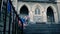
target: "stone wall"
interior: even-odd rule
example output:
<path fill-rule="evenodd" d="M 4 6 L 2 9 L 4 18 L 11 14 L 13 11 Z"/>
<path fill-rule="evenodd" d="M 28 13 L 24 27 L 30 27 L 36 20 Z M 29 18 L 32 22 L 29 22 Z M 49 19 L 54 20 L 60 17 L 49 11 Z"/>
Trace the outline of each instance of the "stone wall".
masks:
<path fill-rule="evenodd" d="M 50 3 L 44 3 L 32 2 L 17 2 L 12 4 L 16 4 L 14 5 L 17 10 L 17 13 L 20 14 L 20 10 L 23 5 L 26 5 L 29 11 L 29 13 L 30 21 L 34 22 L 33 18 L 34 12 L 36 7 L 39 6 L 41 14 L 39 16 L 41 17 L 40 21 L 41 20 L 40 22 L 47 22 L 47 14 L 46 16 L 47 9 L 50 5 L 51 6 L 54 12 L 54 16 L 56 24 L 58 21 L 59 16 L 58 18 L 59 14 L 58 13 L 59 9 L 58 11 L 59 7 L 58 9 L 59 5 L 60 4 Z M 57 6 L 58 4 L 58 8 Z"/>

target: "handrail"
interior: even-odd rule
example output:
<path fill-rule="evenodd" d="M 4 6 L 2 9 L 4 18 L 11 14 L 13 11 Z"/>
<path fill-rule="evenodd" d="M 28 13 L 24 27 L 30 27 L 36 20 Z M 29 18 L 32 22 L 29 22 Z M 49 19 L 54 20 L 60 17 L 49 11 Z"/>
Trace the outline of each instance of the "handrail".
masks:
<path fill-rule="evenodd" d="M 19 19 L 19 15 L 18 15 L 16 10 L 15 9 L 15 8 L 10 0 L 9 1 L 10 3 L 13 10 L 14 10 L 13 13 L 16 14 L 16 20 L 17 18 L 19 22 L 19 20 L 22 22 L 20 18 Z M 14 15 L 13 17 L 13 25 L 14 23 Z M 23 22 L 22 25 L 23 26 Z M 13 34 L 13 32 L 11 33 Z M 23 28 L 24 27 L 22 27 L 22 28 Z M 22 31 L 23 33 L 23 30 Z M 16 33 L 16 32 L 15 31 L 15 33 Z"/>
<path fill-rule="evenodd" d="M 16 21 L 14 21 L 14 20 L 17 20 L 17 24 L 18 24 L 19 19 L 22 22 L 19 18 L 19 15 L 17 14 L 17 12 L 14 7 L 12 3 L 11 0 L 9 0 L 10 4 L 11 4 L 11 10 L 10 13 L 7 13 L 7 2 L 6 5 L 5 4 L 2 4 L 3 5 L 1 8 L 1 15 L 2 16 L 1 19 L 4 19 L 2 20 L 4 24 L 3 24 L 3 31 L 0 31 L 0 32 L 3 32 L 3 34 L 6 34 L 6 32 L 8 32 L 8 34 L 10 34 L 11 31 L 10 31 L 11 29 L 10 28 L 11 28 L 11 24 L 14 24 L 12 25 L 12 28 L 14 27 L 16 29 L 15 26 L 17 25 L 15 23 Z M 9 23 L 8 26 L 6 25 L 7 24 L 7 20 L 8 20 L 8 23 Z M 6 31 L 6 26 L 8 27 L 8 30 Z M 3 8 L 6 9 L 6 11 L 3 10 Z M 3 7 L 4 5 L 6 8 Z M 16 16 L 12 15 L 15 14 Z M 14 16 L 16 19 L 14 19 Z M 15 32 L 15 34 L 17 33 Z M 12 10 L 14 10 L 12 11 Z M 2 13 L 2 12 L 4 12 Z M 13 29 L 12 30 L 13 31 Z M 13 34 L 13 32 L 12 33 Z M 4 14 L 3 14 L 4 13 Z M 3 15 L 2 14 L 3 14 Z M 13 20 L 13 21 L 12 20 Z M 1 22 L 2 23 L 2 22 Z M 1 26 L 2 27 L 2 26 Z M 16 31 L 16 30 L 15 30 Z"/>

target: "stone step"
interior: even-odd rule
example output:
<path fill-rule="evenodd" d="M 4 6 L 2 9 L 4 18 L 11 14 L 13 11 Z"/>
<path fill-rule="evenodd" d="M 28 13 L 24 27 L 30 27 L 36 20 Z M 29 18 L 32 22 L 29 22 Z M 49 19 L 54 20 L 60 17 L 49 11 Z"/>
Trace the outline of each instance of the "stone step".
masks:
<path fill-rule="evenodd" d="M 59 29 L 51 29 L 53 28 L 49 29 L 48 28 L 46 29 L 26 29 L 26 31 L 30 31 L 34 30 L 35 32 L 35 30 L 39 31 L 43 31 L 50 30 L 59 31 Z"/>
<path fill-rule="evenodd" d="M 34 26 L 32 27 L 36 26 L 34 27 L 38 26 L 36 27 L 43 26 L 48 26 L 55 27 L 60 25 L 60 24 L 32 24 L 27 26 Z"/>
<path fill-rule="evenodd" d="M 59 25 L 55 24 L 49 24 L 51 25 L 47 24 L 33 24 L 26 26 L 26 29 L 24 30 L 25 34 L 56 34 L 60 32 L 60 26 L 59 28 L 60 25 L 58 24 Z"/>
<path fill-rule="evenodd" d="M 40 33 L 36 32 L 32 32 L 34 33 L 23 33 L 26 34 L 60 34 L 60 32 L 38 32 Z"/>
<path fill-rule="evenodd" d="M 37 28 L 39 29 L 43 28 L 47 29 L 45 28 L 54 28 L 52 29 L 56 28 L 60 28 L 59 26 L 29 26 L 25 28 L 29 29 L 28 28 L 32 29 Z"/>

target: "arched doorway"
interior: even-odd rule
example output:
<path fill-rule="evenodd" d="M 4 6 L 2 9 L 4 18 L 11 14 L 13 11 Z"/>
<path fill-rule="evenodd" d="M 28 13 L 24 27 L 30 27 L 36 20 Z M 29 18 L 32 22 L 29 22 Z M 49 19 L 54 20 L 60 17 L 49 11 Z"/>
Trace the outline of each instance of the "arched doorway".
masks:
<path fill-rule="evenodd" d="M 23 5 L 20 10 L 20 16 L 22 17 L 30 15 L 29 14 L 29 12 L 27 6 Z"/>
<path fill-rule="evenodd" d="M 47 9 L 47 22 L 53 23 L 54 21 L 55 23 L 54 14 L 53 10 L 51 6 L 50 5 Z"/>

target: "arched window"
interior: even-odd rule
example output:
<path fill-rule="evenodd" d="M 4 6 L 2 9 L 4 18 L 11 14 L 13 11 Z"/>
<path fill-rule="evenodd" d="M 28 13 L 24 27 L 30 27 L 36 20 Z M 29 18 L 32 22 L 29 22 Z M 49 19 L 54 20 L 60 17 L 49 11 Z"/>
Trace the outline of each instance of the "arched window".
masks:
<path fill-rule="evenodd" d="M 35 14 L 39 15 L 40 13 L 40 9 L 37 7 L 35 10 Z"/>

